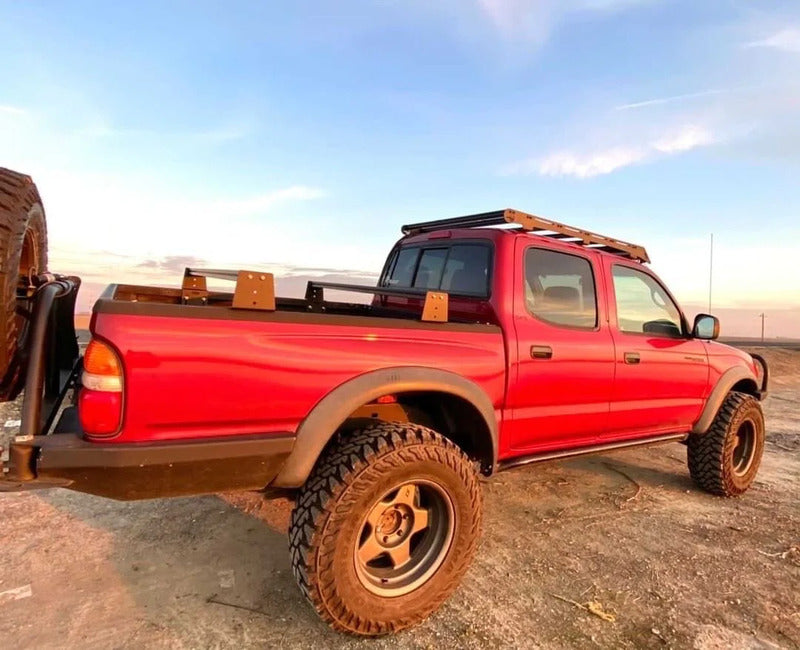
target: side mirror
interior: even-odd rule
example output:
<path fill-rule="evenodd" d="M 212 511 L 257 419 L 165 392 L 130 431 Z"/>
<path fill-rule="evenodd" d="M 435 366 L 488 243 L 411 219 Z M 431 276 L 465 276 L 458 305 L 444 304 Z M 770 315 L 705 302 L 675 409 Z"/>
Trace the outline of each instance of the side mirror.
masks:
<path fill-rule="evenodd" d="M 719 321 L 716 317 L 706 314 L 698 314 L 695 318 L 692 332 L 693 338 L 708 340 L 713 340 L 718 338 L 720 328 Z"/>

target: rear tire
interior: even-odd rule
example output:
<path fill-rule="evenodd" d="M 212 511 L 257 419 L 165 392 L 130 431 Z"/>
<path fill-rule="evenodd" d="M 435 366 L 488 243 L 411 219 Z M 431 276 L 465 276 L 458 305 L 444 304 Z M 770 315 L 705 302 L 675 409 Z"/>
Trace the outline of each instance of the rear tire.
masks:
<path fill-rule="evenodd" d="M 18 384 L 18 368 L 14 362 L 26 322 L 17 312 L 17 288 L 27 286 L 27 275 L 45 272 L 47 265 L 47 237 L 44 212 L 38 190 L 30 177 L 4 168 L 0 168 L 0 374 L 4 387 Z"/>
<path fill-rule="evenodd" d="M 762 458 L 765 441 L 765 430 L 763 414 L 760 404 L 754 397 L 744 393 L 730 392 L 726 398 L 710 428 L 705 434 L 691 435 L 687 442 L 687 456 L 690 473 L 696 484 L 712 494 L 728 497 L 741 495 L 748 489 L 755 479 Z"/>
<path fill-rule="evenodd" d="M 401 630 L 423 621 L 454 591 L 473 559 L 480 533 L 481 517 L 481 493 L 476 470 L 467 456 L 449 440 L 430 429 L 418 425 L 395 423 L 381 423 L 365 428 L 328 449 L 299 493 L 292 515 L 289 536 L 293 572 L 300 588 L 320 616 L 336 630 L 362 635 L 376 636 Z"/>

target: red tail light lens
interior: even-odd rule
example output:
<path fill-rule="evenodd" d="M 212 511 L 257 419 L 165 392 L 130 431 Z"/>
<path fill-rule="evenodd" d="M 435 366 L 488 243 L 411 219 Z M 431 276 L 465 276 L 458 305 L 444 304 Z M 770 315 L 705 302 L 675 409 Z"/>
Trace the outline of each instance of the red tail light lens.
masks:
<path fill-rule="evenodd" d="M 84 433 L 90 436 L 108 436 L 117 433 L 121 425 L 123 376 L 121 364 L 114 350 L 106 344 L 93 339 L 87 348 L 84 358 L 84 371 L 82 375 L 82 388 L 79 395 L 79 416 Z"/>

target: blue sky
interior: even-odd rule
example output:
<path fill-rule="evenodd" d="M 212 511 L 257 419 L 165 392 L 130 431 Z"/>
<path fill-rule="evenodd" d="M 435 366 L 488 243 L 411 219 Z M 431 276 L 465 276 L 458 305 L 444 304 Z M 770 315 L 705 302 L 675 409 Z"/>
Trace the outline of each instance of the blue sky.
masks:
<path fill-rule="evenodd" d="M 754 316 L 740 327 L 755 329 L 755 313 L 800 307 L 800 4 L 785 2 L 629 0 L 501 0 L 342 2 L 2 2 L 0 45 L 5 77 L 0 87 L 0 164 L 32 174 L 43 194 L 51 238 L 51 268 L 80 273 L 95 287 L 111 279 L 162 283 L 173 279 L 184 258 L 236 267 L 260 265 L 297 276 L 312 267 L 376 272 L 404 222 L 511 206 L 646 245 L 656 269 L 685 305 L 708 302 L 708 234 L 715 234 L 714 305 Z"/>

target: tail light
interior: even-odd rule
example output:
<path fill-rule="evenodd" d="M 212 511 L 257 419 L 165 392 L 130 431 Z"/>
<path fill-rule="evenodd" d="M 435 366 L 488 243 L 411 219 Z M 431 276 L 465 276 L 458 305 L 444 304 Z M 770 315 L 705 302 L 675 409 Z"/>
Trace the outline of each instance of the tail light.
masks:
<path fill-rule="evenodd" d="M 123 379 L 122 366 L 115 352 L 110 346 L 95 339 L 91 339 L 84 356 L 84 371 L 82 375 L 82 389 L 79 395 L 79 414 L 83 431 L 90 436 L 106 436 L 116 434 L 121 426 L 122 410 L 122 397 Z"/>

